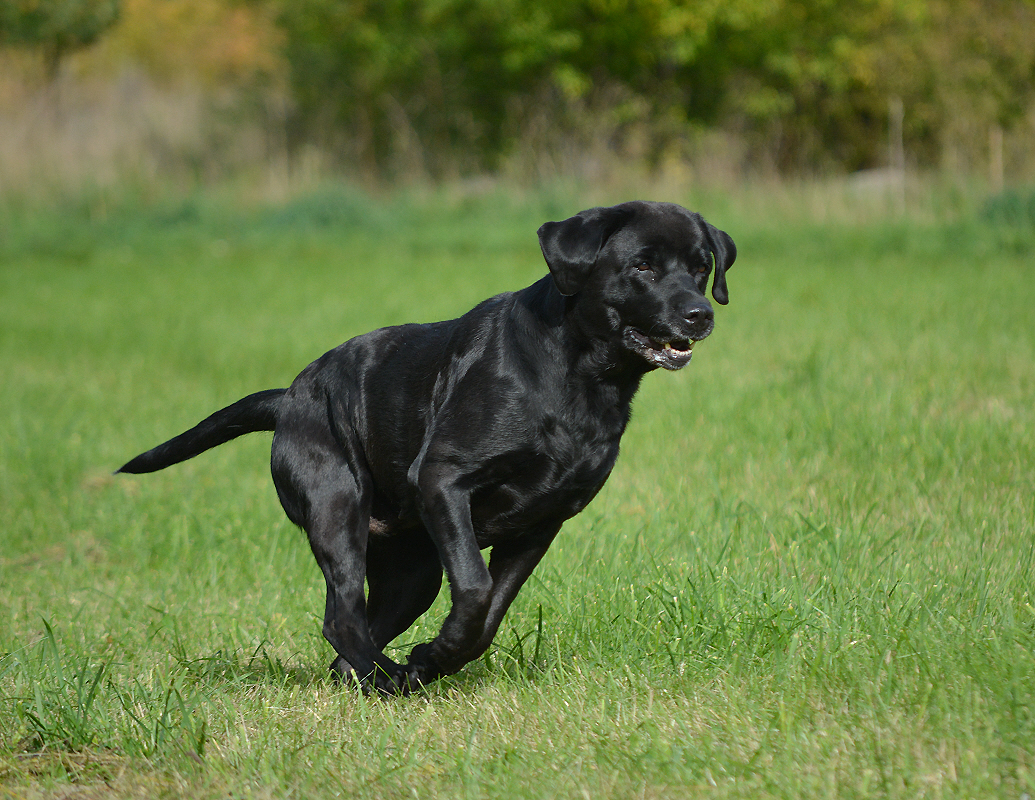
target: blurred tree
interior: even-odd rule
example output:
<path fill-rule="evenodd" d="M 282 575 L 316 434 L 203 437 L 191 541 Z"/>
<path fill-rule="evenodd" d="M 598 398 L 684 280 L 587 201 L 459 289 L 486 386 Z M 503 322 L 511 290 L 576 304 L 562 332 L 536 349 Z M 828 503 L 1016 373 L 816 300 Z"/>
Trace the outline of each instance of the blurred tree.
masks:
<path fill-rule="evenodd" d="M 119 19 L 120 0 L 4 0 L 0 5 L 0 43 L 39 47 L 44 57 L 48 77 L 52 80 L 57 74 L 63 57 L 68 53 L 92 44 Z"/>
<path fill-rule="evenodd" d="M 848 170 L 877 165 L 886 149 L 885 129 L 889 96 L 911 96 L 913 86 L 923 75 L 917 69 L 915 53 L 923 37 L 927 15 L 925 0 L 773 0 L 757 17 L 723 29 L 712 47 L 725 51 L 723 60 L 729 64 L 723 77 L 723 123 L 748 133 L 781 171 L 813 172 L 835 164 Z"/>
<path fill-rule="evenodd" d="M 957 162 L 966 157 L 960 151 L 971 150 L 969 161 L 975 161 L 975 143 L 987 143 L 990 132 L 1008 130 L 1035 123 L 1035 3 L 1030 0 L 931 0 L 932 25 L 924 44 L 924 57 L 936 79 L 931 81 L 926 103 L 930 108 L 932 149 Z M 957 163 L 950 166 L 973 168 L 975 163 Z"/>
<path fill-rule="evenodd" d="M 308 120 L 308 129 L 345 131 L 352 150 L 375 169 L 393 160 L 416 161 L 432 174 L 442 174 L 460 161 L 472 168 L 492 168 L 512 144 L 522 114 L 541 111 L 536 102 L 586 99 L 600 85 L 619 84 L 647 102 L 636 107 L 652 112 L 682 110 L 688 95 L 678 70 L 692 61 L 721 10 L 758 0 L 690 4 L 677 0 L 393 0 L 271 0 L 277 7 L 301 122 Z"/>
<path fill-rule="evenodd" d="M 67 54 L 104 36 L 104 45 L 76 59 L 77 71 L 116 74 L 128 66 L 168 84 L 187 83 L 216 94 L 229 87 L 243 88 L 269 113 L 271 137 L 292 143 L 315 142 L 347 164 L 381 177 L 404 173 L 437 177 L 496 169 L 516 153 L 551 152 L 546 164 L 591 149 L 653 162 L 670 152 L 689 153 L 693 130 L 721 130 L 746 145 L 745 163 L 797 174 L 882 166 L 888 162 L 889 108 L 902 108 L 901 127 L 910 163 L 1001 174 L 1021 159 L 1035 114 L 1035 0 L 0 0 L 0 45 L 30 47 L 43 56 L 51 79 Z"/>
<path fill-rule="evenodd" d="M 212 89 L 233 87 L 278 75 L 284 70 L 279 58 L 279 35 L 267 9 L 235 0 L 121 0 L 121 15 L 119 23 L 106 38 L 99 58 L 117 70 L 129 63 L 165 85 L 186 82 Z"/>

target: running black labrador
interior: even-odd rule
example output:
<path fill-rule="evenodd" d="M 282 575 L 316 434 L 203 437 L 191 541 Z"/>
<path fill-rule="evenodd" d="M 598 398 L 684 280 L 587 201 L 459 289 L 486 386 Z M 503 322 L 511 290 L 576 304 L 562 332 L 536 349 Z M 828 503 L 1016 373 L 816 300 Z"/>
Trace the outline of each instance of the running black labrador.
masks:
<path fill-rule="evenodd" d="M 562 222 L 546 222 L 537 233 L 550 274 L 521 291 L 497 295 L 455 320 L 384 328 L 354 338 L 310 364 L 288 389 L 267 390 L 248 396 L 126 464 L 119 472 L 144 473 L 162 469 L 251 431 L 273 431 L 272 476 L 287 517 L 305 530 L 328 587 L 323 632 L 337 654 L 331 670 L 384 693 L 403 693 L 463 667 L 488 649 L 507 609 L 565 521 L 581 511 L 603 486 L 615 462 L 641 376 L 658 367 L 676 371 L 690 363 L 693 345 L 713 330 L 713 309 L 704 294 L 713 268 L 712 296 L 718 303 L 728 303 L 725 275 L 737 255 L 732 239 L 680 205 L 631 201 L 614 207 L 588 209 Z M 439 590 L 444 569 L 453 603 L 437 637 L 414 648 L 404 666 L 387 659 L 382 649 L 430 607 Z M 479 551 L 492 548 L 488 565 Z"/>

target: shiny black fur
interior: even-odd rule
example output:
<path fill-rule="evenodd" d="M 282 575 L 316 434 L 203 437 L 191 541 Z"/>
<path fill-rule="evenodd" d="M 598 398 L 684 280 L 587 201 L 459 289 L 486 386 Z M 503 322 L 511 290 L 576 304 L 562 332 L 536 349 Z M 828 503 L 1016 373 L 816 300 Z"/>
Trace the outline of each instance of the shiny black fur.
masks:
<path fill-rule="evenodd" d="M 338 654 L 331 669 L 385 693 L 404 692 L 464 666 L 487 650 L 506 611 L 563 524 L 591 501 L 611 473 L 641 377 L 658 366 L 676 370 L 690 361 L 692 343 L 711 333 L 714 314 L 705 294 L 710 273 L 714 299 L 727 303 L 725 273 L 737 255 L 731 238 L 678 205 L 634 202 L 585 211 L 567 220 L 543 224 L 538 234 L 550 274 L 526 289 L 493 297 L 456 320 L 384 328 L 352 339 L 310 364 L 289 388 L 256 393 L 209 417 L 195 428 L 132 460 L 120 472 L 151 472 L 186 459 L 244 433 L 273 429 L 272 475 L 287 517 L 305 530 L 328 587 L 323 633 Z M 449 581 L 452 605 L 437 637 L 413 650 L 404 666 L 387 659 L 382 649 L 427 610 L 439 591 L 443 569 Z M 492 548 L 488 565 L 479 551 Z"/>

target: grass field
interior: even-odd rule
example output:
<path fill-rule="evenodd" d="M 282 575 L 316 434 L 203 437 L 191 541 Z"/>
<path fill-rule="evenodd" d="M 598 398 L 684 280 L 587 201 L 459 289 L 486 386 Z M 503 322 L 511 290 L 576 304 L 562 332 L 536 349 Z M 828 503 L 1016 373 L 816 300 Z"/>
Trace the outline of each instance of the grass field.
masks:
<path fill-rule="evenodd" d="M 122 462 L 248 392 L 287 384 L 305 364 L 342 340 L 380 325 L 455 316 L 490 294 L 526 285 L 545 272 L 534 234 L 538 224 L 617 197 L 432 194 L 376 200 L 328 189 L 276 208 L 244 207 L 214 196 L 189 201 L 7 214 L 0 238 L 0 796 L 16 798 L 186 797 L 195 798 L 566 798 L 1033 797 L 1035 786 L 1035 230 L 965 212 L 933 212 L 897 222 L 839 211 L 793 213 L 804 197 L 673 196 L 731 233 L 741 253 L 729 276 L 731 301 L 685 371 L 646 377 L 615 473 L 598 499 L 566 528 L 511 610 L 490 654 L 461 673 L 402 700 L 367 698 L 327 680 L 331 651 L 321 637 L 322 581 L 302 535 L 284 519 L 268 476 L 268 436 L 253 436 L 151 477 L 111 477 Z M 392 652 L 433 635 L 445 609 L 441 599 Z"/>

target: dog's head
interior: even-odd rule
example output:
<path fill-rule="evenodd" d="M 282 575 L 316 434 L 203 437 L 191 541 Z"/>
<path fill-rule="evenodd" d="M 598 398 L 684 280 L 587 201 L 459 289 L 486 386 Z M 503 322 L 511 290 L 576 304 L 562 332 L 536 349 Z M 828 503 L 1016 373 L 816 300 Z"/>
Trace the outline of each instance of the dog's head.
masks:
<path fill-rule="evenodd" d="M 714 310 L 705 296 L 709 277 L 713 272 L 712 297 L 720 304 L 729 303 L 725 273 L 735 261 L 736 248 L 730 236 L 704 221 L 701 216 L 675 204 L 635 201 L 610 207 L 589 209 L 561 222 L 547 222 L 538 230 L 541 247 L 555 284 L 562 295 L 576 296 L 583 316 L 596 334 L 610 337 L 631 354 L 644 360 L 646 368 L 680 369 L 691 360 L 693 343 L 708 336 L 714 325 Z"/>

